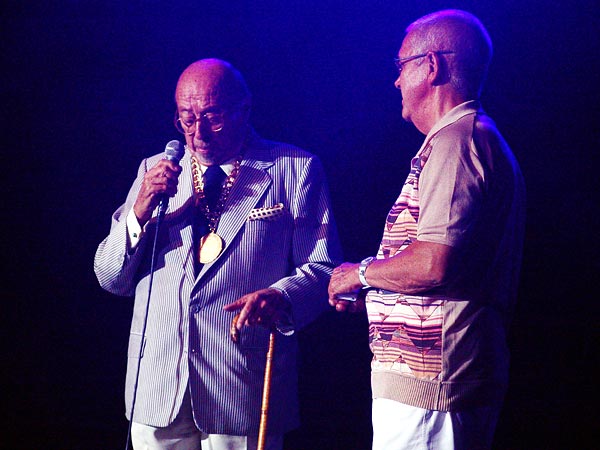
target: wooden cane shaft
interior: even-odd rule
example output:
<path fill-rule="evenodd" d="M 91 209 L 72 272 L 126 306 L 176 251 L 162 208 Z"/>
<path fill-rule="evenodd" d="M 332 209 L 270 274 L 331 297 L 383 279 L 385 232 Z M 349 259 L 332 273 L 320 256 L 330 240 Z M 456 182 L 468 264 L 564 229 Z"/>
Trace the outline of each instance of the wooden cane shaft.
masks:
<path fill-rule="evenodd" d="M 261 416 L 259 430 L 258 445 L 257 450 L 264 450 L 266 434 L 268 415 L 269 398 L 270 394 L 271 374 L 272 362 L 274 345 L 275 333 L 271 331 L 269 339 L 269 345 L 266 360 L 264 380 L 263 393 L 261 411 Z"/>

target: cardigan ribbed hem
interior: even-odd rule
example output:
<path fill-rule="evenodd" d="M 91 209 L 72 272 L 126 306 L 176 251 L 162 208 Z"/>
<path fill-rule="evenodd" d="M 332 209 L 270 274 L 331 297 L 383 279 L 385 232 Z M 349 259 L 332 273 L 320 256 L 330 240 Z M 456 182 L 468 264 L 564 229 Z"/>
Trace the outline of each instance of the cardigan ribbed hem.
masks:
<path fill-rule="evenodd" d="M 443 411 L 455 411 L 490 405 L 501 405 L 506 391 L 506 385 L 495 381 L 481 380 L 470 382 L 441 382 L 437 380 L 424 380 L 404 375 L 391 371 L 373 371 L 371 376 L 372 394 L 373 398 L 384 398 L 424 409 Z"/>

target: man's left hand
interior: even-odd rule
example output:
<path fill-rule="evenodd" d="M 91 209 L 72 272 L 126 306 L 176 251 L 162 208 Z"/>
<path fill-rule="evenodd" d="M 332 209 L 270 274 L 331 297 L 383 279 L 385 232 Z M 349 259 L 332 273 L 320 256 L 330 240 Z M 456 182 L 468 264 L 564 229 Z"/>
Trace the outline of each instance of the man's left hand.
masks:
<path fill-rule="evenodd" d="M 261 325 L 270 328 L 278 321 L 285 319 L 286 315 L 290 308 L 290 304 L 285 298 L 281 291 L 271 288 L 267 288 L 245 295 L 234 302 L 224 306 L 224 311 L 235 311 L 241 309 L 236 325 L 239 331 L 243 325 Z"/>

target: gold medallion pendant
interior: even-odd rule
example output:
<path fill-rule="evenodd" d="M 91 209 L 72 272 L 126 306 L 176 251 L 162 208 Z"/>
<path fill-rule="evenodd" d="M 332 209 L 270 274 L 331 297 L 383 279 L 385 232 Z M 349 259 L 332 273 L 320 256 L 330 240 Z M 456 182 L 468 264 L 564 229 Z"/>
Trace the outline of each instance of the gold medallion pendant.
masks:
<path fill-rule="evenodd" d="M 221 253 L 223 249 L 223 241 L 221 237 L 214 232 L 210 232 L 201 238 L 199 249 L 198 256 L 200 263 L 205 264 L 213 262 Z"/>

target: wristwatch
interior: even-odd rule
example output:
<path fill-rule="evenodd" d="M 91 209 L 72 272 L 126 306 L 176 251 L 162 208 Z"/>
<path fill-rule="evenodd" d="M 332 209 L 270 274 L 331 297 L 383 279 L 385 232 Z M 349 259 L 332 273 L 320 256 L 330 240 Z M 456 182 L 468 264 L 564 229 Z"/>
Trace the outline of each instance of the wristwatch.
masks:
<path fill-rule="evenodd" d="M 363 259 L 360 264 L 358 270 L 358 276 L 361 283 L 365 288 L 371 287 L 368 283 L 365 277 L 366 271 L 369 265 L 373 262 L 374 258 L 375 257 L 368 257 L 364 259 Z"/>

